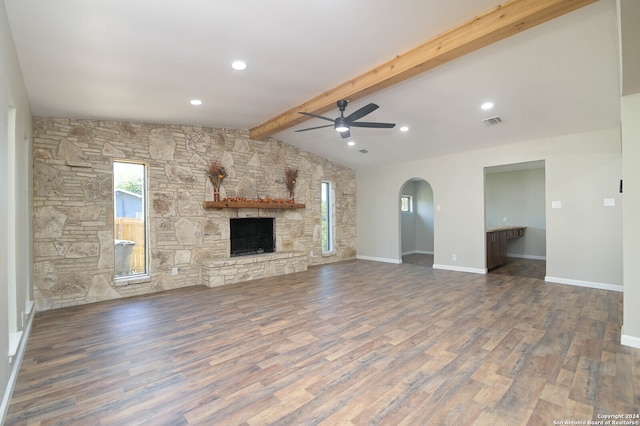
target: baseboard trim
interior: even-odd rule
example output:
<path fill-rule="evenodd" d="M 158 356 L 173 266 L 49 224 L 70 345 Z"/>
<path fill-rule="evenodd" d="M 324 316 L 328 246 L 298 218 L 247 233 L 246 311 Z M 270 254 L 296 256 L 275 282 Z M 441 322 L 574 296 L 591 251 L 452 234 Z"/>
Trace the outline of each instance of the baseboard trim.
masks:
<path fill-rule="evenodd" d="M 638 337 L 622 334 L 621 337 L 620 343 L 623 345 L 632 347 L 640 349 L 640 337 Z"/>
<path fill-rule="evenodd" d="M 9 378 L 2 400 L 0 407 L 0 424 L 4 424 L 4 422 L 9 406 L 10 399 L 17 380 L 19 369 L 25 353 L 27 342 L 29 338 L 34 315 L 29 315 L 26 326 L 22 333 L 13 361 L 11 364 L 11 370 Z"/>
<path fill-rule="evenodd" d="M 511 253 L 507 253 L 507 257 L 514 258 L 518 258 L 536 260 L 546 260 L 546 256 L 529 255 L 525 254 Z"/>
<path fill-rule="evenodd" d="M 480 274 L 486 274 L 487 272 L 488 271 L 484 268 L 474 268 L 455 266 L 450 265 L 434 264 L 433 269 L 447 270 L 451 271 L 464 272 Z"/>
<path fill-rule="evenodd" d="M 410 250 L 412 251 L 402 252 L 401 254 L 402 256 L 414 254 L 421 254 L 432 255 L 435 253 L 432 251 L 414 250 Z"/>
<path fill-rule="evenodd" d="M 401 264 L 403 260 L 397 259 L 384 258 L 367 256 L 360 255 L 356 255 L 356 259 L 373 261 L 380 262 L 397 264 Z"/>
<path fill-rule="evenodd" d="M 559 284 L 563 284 L 584 287 L 606 290 L 619 292 L 623 292 L 623 285 L 615 285 L 611 284 L 594 282 L 578 280 L 562 278 L 547 276 L 545 276 L 545 281 Z"/>

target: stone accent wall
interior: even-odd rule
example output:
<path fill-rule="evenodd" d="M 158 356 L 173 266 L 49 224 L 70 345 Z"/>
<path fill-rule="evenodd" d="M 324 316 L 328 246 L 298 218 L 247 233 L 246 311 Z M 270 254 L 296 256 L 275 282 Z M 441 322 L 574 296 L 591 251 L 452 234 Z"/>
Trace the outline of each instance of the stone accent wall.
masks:
<path fill-rule="evenodd" d="M 249 140 L 248 131 L 242 130 L 110 121 L 34 118 L 34 278 L 36 309 L 41 310 L 88 303 L 206 283 L 216 275 L 215 266 L 229 257 L 229 217 L 267 216 L 276 218 L 276 253 L 291 252 L 297 264 L 291 267 L 279 265 L 267 269 L 293 271 L 302 269 L 299 254 L 304 252 L 308 266 L 356 258 L 355 171 L 271 138 L 264 141 Z M 150 278 L 116 285 L 114 281 L 113 206 L 113 160 L 143 161 L 148 167 L 148 178 Z M 296 202 L 306 204 L 306 208 L 298 210 L 228 209 L 204 209 L 201 202 L 213 199 L 213 189 L 207 177 L 207 167 L 212 160 L 222 163 L 228 174 L 221 188 L 221 196 L 288 198 L 284 179 L 284 167 L 299 168 Z M 335 193 L 336 254 L 322 256 L 320 233 L 320 184 L 322 180 L 332 181 Z M 178 268 L 178 275 L 171 275 L 172 268 Z M 249 280 L 256 275 L 245 274 Z"/>

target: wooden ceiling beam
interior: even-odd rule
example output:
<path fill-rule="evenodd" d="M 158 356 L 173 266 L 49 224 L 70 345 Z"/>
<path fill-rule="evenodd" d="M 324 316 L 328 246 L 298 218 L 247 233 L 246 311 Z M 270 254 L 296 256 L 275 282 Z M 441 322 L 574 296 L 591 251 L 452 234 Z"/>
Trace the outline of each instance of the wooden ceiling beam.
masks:
<path fill-rule="evenodd" d="M 263 123 L 250 130 L 250 137 L 255 140 L 263 139 L 305 121 L 310 118 L 297 113 L 301 111 L 322 114 L 334 109 L 338 100 L 345 99 L 354 101 L 401 82 L 464 55 L 592 3 L 599 0 L 510 0 L 486 12 L 444 32 L 400 55 Z"/>

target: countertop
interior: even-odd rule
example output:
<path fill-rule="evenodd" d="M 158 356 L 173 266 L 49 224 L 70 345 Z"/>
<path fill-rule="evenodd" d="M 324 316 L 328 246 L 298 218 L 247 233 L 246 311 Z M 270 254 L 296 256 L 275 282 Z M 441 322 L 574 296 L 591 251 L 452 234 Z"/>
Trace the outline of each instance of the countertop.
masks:
<path fill-rule="evenodd" d="M 491 232 L 502 231 L 519 229 L 526 228 L 526 226 L 501 226 L 499 227 L 490 227 L 486 228 L 486 232 Z"/>

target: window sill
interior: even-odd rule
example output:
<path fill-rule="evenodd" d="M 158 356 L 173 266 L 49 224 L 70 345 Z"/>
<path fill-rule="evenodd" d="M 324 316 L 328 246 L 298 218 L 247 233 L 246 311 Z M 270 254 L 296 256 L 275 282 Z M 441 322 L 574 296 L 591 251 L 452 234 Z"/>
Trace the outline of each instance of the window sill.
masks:
<path fill-rule="evenodd" d="M 116 287 L 120 287 L 129 285 L 147 283 L 151 281 L 150 275 L 147 274 L 143 275 L 138 275 L 123 277 L 119 277 L 114 279 L 114 283 Z"/>
<path fill-rule="evenodd" d="M 324 257 L 334 256 L 338 253 L 335 251 L 328 251 L 324 252 L 323 250 L 322 255 L 322 257 Z"/>
<path fill-rule="evenodd" d="M 23 335 L 23 331 L 17 331 L 19 332 L 9 333 L 9 344 L 8 355 L 10 358 L 16 355 L 21 340 Z"/>

